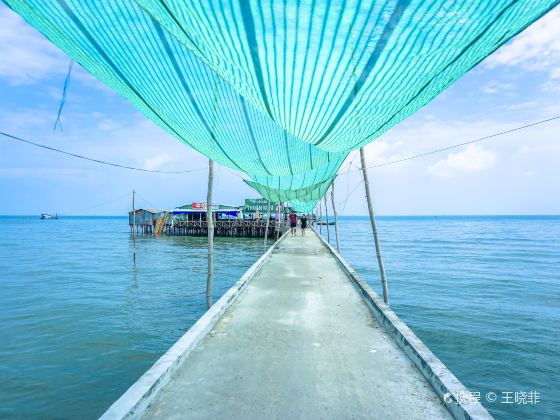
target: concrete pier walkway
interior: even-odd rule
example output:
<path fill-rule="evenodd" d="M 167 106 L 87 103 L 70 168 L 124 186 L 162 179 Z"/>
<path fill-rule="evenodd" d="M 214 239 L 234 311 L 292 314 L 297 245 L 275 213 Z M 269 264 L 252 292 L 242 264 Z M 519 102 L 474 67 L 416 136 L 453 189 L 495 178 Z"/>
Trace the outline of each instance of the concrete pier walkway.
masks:
<path fill-rule="evenodd" d="M 434 419 L 451 417 L 430 385 L 392 338 L 378 323 L 340 265 L 314 232 L 310 231 L 306 237 L 286 237 L 244 290 L 153 399 L 143 415 L 147 418 L 186 419 L 224 418 L 247 419 L 347 419 L 351 418 L 386 419 Z"/>

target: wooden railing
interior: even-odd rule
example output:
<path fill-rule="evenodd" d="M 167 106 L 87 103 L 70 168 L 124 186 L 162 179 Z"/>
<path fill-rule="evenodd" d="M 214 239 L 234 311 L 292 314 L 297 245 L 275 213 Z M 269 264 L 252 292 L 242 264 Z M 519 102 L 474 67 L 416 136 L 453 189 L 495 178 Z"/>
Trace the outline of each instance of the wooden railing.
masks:
<path fill-rule="evenodd" d="M 235 219 L 231 220 L 221 220 L 214 222 L 215 236 L 236 237 L 243 237 L 264 238 L 266 230 L 266 220 L 244 220 Z M 173 225 L 167 224 L 164 229 L 165 233 L 169 235 L 202 236 L 207 236 L 207 221 L 182 221 L 174 220 Z M 280 229 L 281 234 L 286 228 L 286 222 L 269 221 L 268 236 L 271 239 L 276 237 L 276 228 Z"/>

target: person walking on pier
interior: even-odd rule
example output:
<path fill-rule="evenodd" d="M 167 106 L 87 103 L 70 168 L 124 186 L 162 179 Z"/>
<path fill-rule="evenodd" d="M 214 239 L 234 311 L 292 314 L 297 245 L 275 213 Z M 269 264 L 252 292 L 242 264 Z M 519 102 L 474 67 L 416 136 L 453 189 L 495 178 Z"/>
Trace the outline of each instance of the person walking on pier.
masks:
<path fill-rule="evenodd" d="M 300 219 L 301 223 L 302 236 L 305 236 L 305 231 L 307 227 L 307 221 L 308 223 L 307 215 L 305 214 L 303 214 Z"/>
<path fill-rule="evenodd" d="M 295 236 L 296 235 L 297 219 L 297 214 L 292 209 L 289 218 L 290 218 L 290 222 L 291 236 Z"/>

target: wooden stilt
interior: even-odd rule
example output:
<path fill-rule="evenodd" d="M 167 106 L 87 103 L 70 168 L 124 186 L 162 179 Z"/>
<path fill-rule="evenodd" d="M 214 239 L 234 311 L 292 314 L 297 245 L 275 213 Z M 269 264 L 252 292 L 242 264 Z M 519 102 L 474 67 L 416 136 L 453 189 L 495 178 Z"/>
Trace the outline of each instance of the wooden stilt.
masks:
<path fill-rule="evenodd" d="M 207 200 L 207 223 L 208 245 L 208 271 L 207 276 L 206 299 L 206 305 L 208 310 L 212 305 L 212 291 L 213 269 L 213 250 L 214 228 L 212 205 L 213 179 L 214 175 L 213 172 L 214 162 L 210 158 L 209 163 L 208 181 Z"/>
<path fill-rule="evenodd" d="M 270 201 L 267 200 L 268 203 L 268 207 L 266 225 L 264 235 L 264 247 L 266 250 L 267 244 L 268 234 L 270 218 L 271 209 L 271 205 Z"/>
<path fill-rule="evenodd" d="M 340 252 L 339 243 L 339 238 L 337 220 L 337 213 L 335 205 L 334 183 L 334 181 L 333 180 L 333 183 L 331 187 L 331 201 L 333 210 L 334 218 L 335 235 L 336 239 L 336 246 L 337 252 L 341 253 Z"/>
<path fill-rule="evenodd" d="M 375 243 L 376 253 L 380 272 L 383 294 L 384 303 L 388 304 L 389 302 L 388 290 L 386 276 L 381 251 L 376 223 L 371 199 L 367 169 L 365 161 L 365 157 L 363 148 L 360 148 L 360 154 L 362 170 L 364 181 L 365 192 L 366 196 L 374 240 Z"/>

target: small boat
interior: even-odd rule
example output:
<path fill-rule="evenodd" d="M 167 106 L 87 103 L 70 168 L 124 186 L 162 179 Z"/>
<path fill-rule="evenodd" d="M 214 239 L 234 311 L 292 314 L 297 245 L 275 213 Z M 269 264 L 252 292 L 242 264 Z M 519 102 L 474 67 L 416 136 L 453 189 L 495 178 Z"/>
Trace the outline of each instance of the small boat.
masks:
<path fill-rule="evenodd" d="M 316 221 L 317 225 L 335 225 L 335 222 L 333 221 L 325 222 L 327 221 Z"/>
<path fill-rule="evenodd" d="M 58 219 L 58 214 L 53 214 L 55 215 L 49 214 L 41 214 L 40 219 Z"/>

